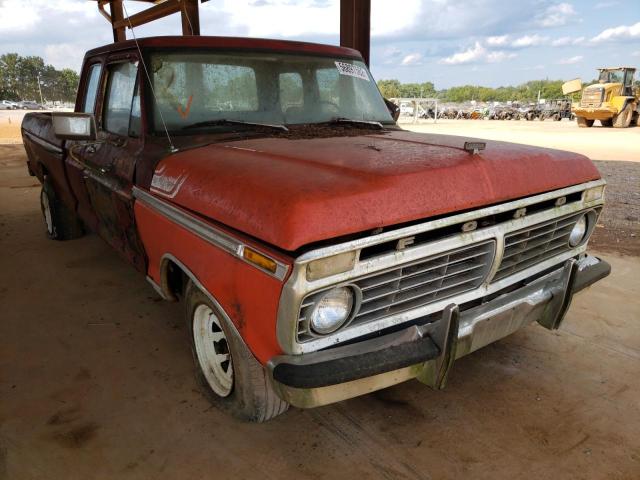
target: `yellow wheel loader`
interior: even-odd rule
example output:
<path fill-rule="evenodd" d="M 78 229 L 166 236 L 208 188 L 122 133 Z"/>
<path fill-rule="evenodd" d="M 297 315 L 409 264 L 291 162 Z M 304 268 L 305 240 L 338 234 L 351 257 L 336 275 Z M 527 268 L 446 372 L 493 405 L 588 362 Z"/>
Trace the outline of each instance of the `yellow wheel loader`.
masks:
<path fill-rule="evenodd" d="M 563 85 L 563 91 L 565 95 L 583 90 L 580 101 L 572 105 L 572 111 L 579 127 L 591 127 L 595 120 L 600 120 L 601 124 L 606 127 L 624 128 L 639 124 L 640 94 L 640 88 L 634 86 L 634 76 L 636 69 L 632 67 L 617 67 L 613 68 L 600 68 L 598 83 L 587 86 L 582 89 L 582 82 L 578 79 L 567 82 Z"/>

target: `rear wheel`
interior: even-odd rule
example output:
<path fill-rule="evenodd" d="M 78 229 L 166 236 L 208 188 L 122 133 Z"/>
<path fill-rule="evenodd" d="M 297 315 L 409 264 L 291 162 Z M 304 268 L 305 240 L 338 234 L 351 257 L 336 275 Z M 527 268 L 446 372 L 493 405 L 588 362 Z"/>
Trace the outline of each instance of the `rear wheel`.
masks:
<path fill-rule="evenodd" d="M 613 117 L 613 128 L 626 128 L 630 126 L 633 113 L 632 109 L 630 104 L 627 104 L 619 114 Z"/>
<path fill-rule="evenodd" d="M 576 119 L 577 123 L 580 128 L 588 128 L 593 126 L 594 120 L 592 119 L 587 119 L 583 117 L 576 117 Z"/>
<path fill-rule="evenodd" d="M 186 316 L 198 383 L 212 404 L 242 420 L 257 422 L 264 422 L 285 412 L 289 405 L 278 397 L 271 385 L 267 371 L 252 355 L 235 329 L 207 296 L 190 280 L 185 291 L 185 300 Z"/>
<path fill-rule="evenodd" d="M 46 177 L 42 187 L 40 198 L 41 209 L 47 232 L 48 237 L 55 240 L 68 240 L 78 238 L 84 234 L 84 230 L 82 224 L 74 213 L 58 199 L 52 186 Z"/>

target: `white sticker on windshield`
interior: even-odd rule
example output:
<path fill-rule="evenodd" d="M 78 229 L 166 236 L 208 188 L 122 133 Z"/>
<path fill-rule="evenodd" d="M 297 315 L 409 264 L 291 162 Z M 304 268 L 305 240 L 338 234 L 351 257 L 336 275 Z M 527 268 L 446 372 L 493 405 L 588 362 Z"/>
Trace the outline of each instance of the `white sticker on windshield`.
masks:
<path fill-rule="evenodd" d="M 347 63 L 343 62 L 335 61 L 335 64 L 340 74 L 354 77 L 369 81 L 369 77 L 367 73 L 366 69 L 360 66 Z"/>

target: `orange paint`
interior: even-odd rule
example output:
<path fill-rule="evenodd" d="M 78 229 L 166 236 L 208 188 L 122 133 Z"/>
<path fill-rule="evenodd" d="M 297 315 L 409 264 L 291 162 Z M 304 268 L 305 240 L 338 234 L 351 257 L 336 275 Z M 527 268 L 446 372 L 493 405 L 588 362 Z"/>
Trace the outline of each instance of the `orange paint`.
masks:
<path fill-rule="evenodd" d="M 183 119 L 186 119 L 189 115 L 190 109 L 192 104 L 193 96 L 194 95 L 190 95 L 187 104 L 186 109 L 183 110 L 182 106 L 180 104 L 177 108 L 177 110 L 180 115 Z"/>

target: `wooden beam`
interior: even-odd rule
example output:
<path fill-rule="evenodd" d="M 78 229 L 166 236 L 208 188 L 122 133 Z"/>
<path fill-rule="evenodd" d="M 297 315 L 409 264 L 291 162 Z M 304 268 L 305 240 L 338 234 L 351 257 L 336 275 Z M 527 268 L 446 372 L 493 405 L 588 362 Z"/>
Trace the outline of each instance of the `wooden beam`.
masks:
<path fill-rule="evenodd" d="M 111 18 L 114 42 L 126 41 L 126 34 L 124 25 L 118 25 L 124 21 L 123 7 L 122 0 L 110 0 L 110 6 Z"/>
<path fill-rule="evenodd" d="M 164 17 L 181 11 L 181 2 L 178 0 L 169 0 L 156 5 L 134 15 L 130 16 L 128 20 L 123 18 L 117 20 L 112 16 L 114 29 L 119 28 L 123 28 L 132 26 L 136 27 Z M 118 2 L 122 3 L 122 0 L 112 0 L 112 2 Z"/>
<path fill-rule="evenodd" d="M 200 35 L 199 9 L 198 0 L 182 0 L 182 9 L 181 13 L 182 27 L 182 31 L 183 35 Z"/>
<path fill-rule="evenodd" d="M 370 22 L 371 0 L 341 0 L 340 5 L 340 45 L 358 50 L 362 55 L 366 64 L 369 65 L 370 55 Z"/>

